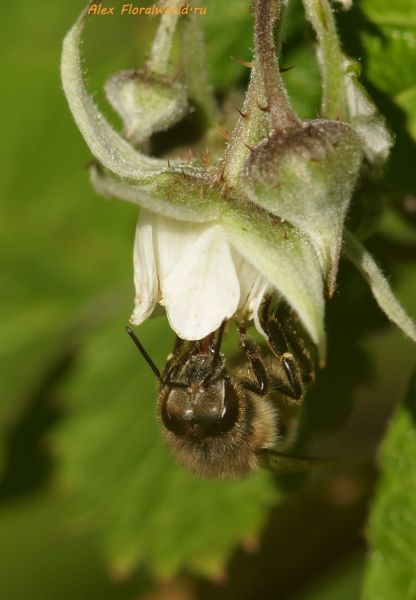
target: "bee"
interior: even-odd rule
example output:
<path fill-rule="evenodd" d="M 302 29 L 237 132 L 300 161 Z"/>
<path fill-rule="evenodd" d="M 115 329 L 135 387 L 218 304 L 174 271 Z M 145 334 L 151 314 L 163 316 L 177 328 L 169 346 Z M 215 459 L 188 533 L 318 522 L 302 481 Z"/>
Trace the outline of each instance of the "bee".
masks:
<path fill-rule="evenodd" d="M 174 349 L 161 373 L 130 328 L 126 330 L 157 377 L 160 384 L 157 402 L 157 413 L 163 434 L 173 454 L 185 468 L 197 476 L 210 479 L 235 479 L 257 472 L 261 465 L 277 472 L 290 472 L 303 471 L 320 460 L 288 456 L 281 452 L 294 440 L 300 407 L 304 392 L 304 385 L 313 375 L 301 376 L 301 370 L 290 352 L 286 335 L 275 315 L 269 315 L 270 302 L 267 298 L 262 310 L 262 326 L 268 338 L 271 355 L 263 357 L 260 348 L 246 332 L 245 323 L 239 324 L 239 345 L 244 355 L 244 365 L 228 368 L 221 352 L 221 347 L 226 321 L 220 326 L 217 336 L 213 333 L 196 342 L 187 342 L 177 337 Z M 302 355 L 307 354 L 305 348 L 301 347 Z"/>

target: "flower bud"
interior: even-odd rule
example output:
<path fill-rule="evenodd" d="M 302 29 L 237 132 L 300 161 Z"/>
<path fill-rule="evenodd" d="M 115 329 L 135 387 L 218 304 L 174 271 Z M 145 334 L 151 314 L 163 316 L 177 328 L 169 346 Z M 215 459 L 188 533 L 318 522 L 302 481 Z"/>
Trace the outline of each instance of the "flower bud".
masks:
<path fill-rule="evenodd" d="M 387 159 L 394 141 L 394 136 L 390 131 L 383 116 L 379 112 L 376 106 L 364 87 L 360 84 L 359 79 L 361 71 L 361 66 L 356 62 L 350 59 L 344 58 L 345 75 L 344 80 L 349 117 L 349 121 L 361 137 L 364 153 L 368 163 L 371 167 L 375 174 L 379 174 Z"/>
<path fill-rule="evenodd" d="M 152 133 L 166 129 L 179 121 L 187 111 L 187 97 L 185 87 L 177 82 L 172 82 L 166 78 L 145 72 L 129 71 L 122 71 L 108 81 L 105 87 L 108 100 L 124 122 L 124 136 L 134 144 L 139 144 L 148 138 Z"/>
<path fill-rule="evenodd" d="M 251 200 L 260 205 L 275 215 L 289 222 L 310 238 L 319 256 L 322 271 L 326 280 L 328 292 L 331 297 L 335 287 L 344 219 L 358 175 L 363 156 L 360 140 L 353 128 L 345 123 L 318 119 L 314 121 L 305 121 L 285 133 L 274 132 L 255 147 L 245 163 L 242 175 L 245 190 Z"/>

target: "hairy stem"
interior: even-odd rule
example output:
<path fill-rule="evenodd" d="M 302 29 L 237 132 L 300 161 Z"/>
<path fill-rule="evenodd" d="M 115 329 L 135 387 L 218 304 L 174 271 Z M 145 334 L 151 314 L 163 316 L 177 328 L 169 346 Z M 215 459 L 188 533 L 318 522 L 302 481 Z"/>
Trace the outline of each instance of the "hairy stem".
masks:
<path fill-rule="evenodd" d="M 270 122 L 271 132 L 283 133 L 300 125 L 300 122 L 293 110 L 280 74 L 273 32 L 276 20 L 278 20 L 279 34 L 282 26 L 280 0 L 258 0 L 257 6 L 255 30 L 255 41 L 256 55 L 261 69 L 268 110 L 270 115 Z"/>
<path fill-rule="evenodd" d="M 323 92 L 321 113 L 323 117 L 327 119 L 336 119 L 339 115 L 344 122 L 348 120 L 346 97 L 345 91 L 343 58 L 338 37 L 334 18 L 329 4 L 327 0 L 303 0 L 307 17 L 311 22 L 315 30 L 319 43 L 319 49 L 318 56 L 322 77 Z"/>
<path fill-rule="evenodd" d="M 179 15 L 178 11 L 167 14 L 164 12 L 161 18 L 150 52 L 150 54 L 145 67 L 148 72 L 158 76 L 166 76 L 168 73 L 169 62 L 173 39 Z M 173 8 L 178 6 L 177 0 L 165 0 L 162 7 L 169 8 Z"/>

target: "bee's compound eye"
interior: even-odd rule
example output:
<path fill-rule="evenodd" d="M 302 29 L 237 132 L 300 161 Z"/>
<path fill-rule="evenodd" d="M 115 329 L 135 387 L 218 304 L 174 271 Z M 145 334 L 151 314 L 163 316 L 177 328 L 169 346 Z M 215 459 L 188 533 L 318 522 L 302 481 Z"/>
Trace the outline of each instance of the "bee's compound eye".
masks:
<path fill-rule="evenodd" d="M 224 433 L 229 431 L 233 428 L 237 421 L 239 412 L 239 401 L 237 393 L 229 381 L 227 380 L 225 383 L 224 405 L 221 416 L 215 425 L 215 430 L 210 431 L 210 433 Z"/>
<path fill-rule="evenodd" d="M 203 393 L 198 402 L 192 403 L 185 394 L 173 391 L 161 406 L 161 417 L 167 430 L 179 436 L 203 436 L 218 435 L 230 431 L 237 422 L 239 410 L 238 396 L 229 381 L 217 383 L 218 388 L 213 386 L 208 394 Z"/>

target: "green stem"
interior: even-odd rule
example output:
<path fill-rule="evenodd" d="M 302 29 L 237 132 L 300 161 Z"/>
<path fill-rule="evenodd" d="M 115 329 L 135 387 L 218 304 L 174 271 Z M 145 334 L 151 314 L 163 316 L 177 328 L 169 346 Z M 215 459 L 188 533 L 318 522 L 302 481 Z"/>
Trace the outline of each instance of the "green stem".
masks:
<path fill-rule="evenodd" d="M 222 158 L 218 163 L 218 169 L 222 174 L 227 184 L 234 187 L 240 185 L 240 175 L 244 164 L 250 152 L 250 147 L 254 146 L 263 138 L 267 136 L 267 114 L 260 110 L 259 106 L 264 106 L 266 101 L 258 61 L 255 59 L 252 65 L 250 81 L 243 106 L 241 112 L 243 116 L 239 118 L 235 127 L 230 137 L 230 141 Z"/>
<path fill-rule="evenodd" d="M 347 121 L 348 119 L 344 79 L 343 55 L 342 55 L 334 18 L 329 4 L 327 0 L 303 0 L 307 17 L 311 22 L 319 39 L 320 51 L 318 56 L 322 77 L 323 90 L 322 105 L 322 116 L 327 119 L 335 119 L 340 115 L 342 120 Z"/>
<path fill-rule="evenodd" d="M 205 47 L 203 40 L 203 33 L 201 29 L 200 22 L 201 18 L 197 15 L 191 15 L 182 18 L 181 28 L 182 38 L 182 62 L 184 75 L 188 97 L 198 104 L 204 111 L 207 118 L 210 122 L 215 121 L 219 118 L 218 112 L 212 88 L 210 84 L 206 64 L 207 66 Z"/>
<path fill-rule="evenodd" d="M 258 0 L 256 14 L 255 39 L 256 57 L 252 64 L 251 77 L 242 111 L 243 115 L 238 121 L 224 155 L 218 166 L 228 184 L 232 186 L 238 186 L 241 171 L 250 151 L 249 147 L 256 145 L 263 138 L 267 136 L 269 123 L 272 130 L 280 133 L 297 126 L 299 122 L 292 108 L 281 78 L 273 40 L 273 27 L 278 15 L 282 15 L 279 0 Z M 281 42 L 281 18 L 279 19 L 278 52 Z M 267 111 L 261 110 L 260 107 L 267 108 Z"/>
<path fill-rule="evenodd" d="M 279 34 L 279 42 L 281 38 L 282 21 L 281 16 L 281 0 L 258 0 L 256 16 L 255 33 L 255 40 L 256 56 L 259 61 L 262 74 L 268 110 L 270 115 L 271 132 L 282 134 L 300 125 L 300 122 L 292 108 L 291 104 L 280 74 L 273 33 L 276 20 L 278 20 Z"/>
<path fill-rule="evenodd" d="M 146 63 L 145 68 L 147 71 L 157 76 L 166 76 L 168 73 L 169 62 L 173 39 L 179 15 L 178 9 L 175 13 L 163 14 L 151 48 L 149 57 Z M 162 5 L 166 8 L 177 8 L 178 4 L 177 0 L 166 0 Z"/>

